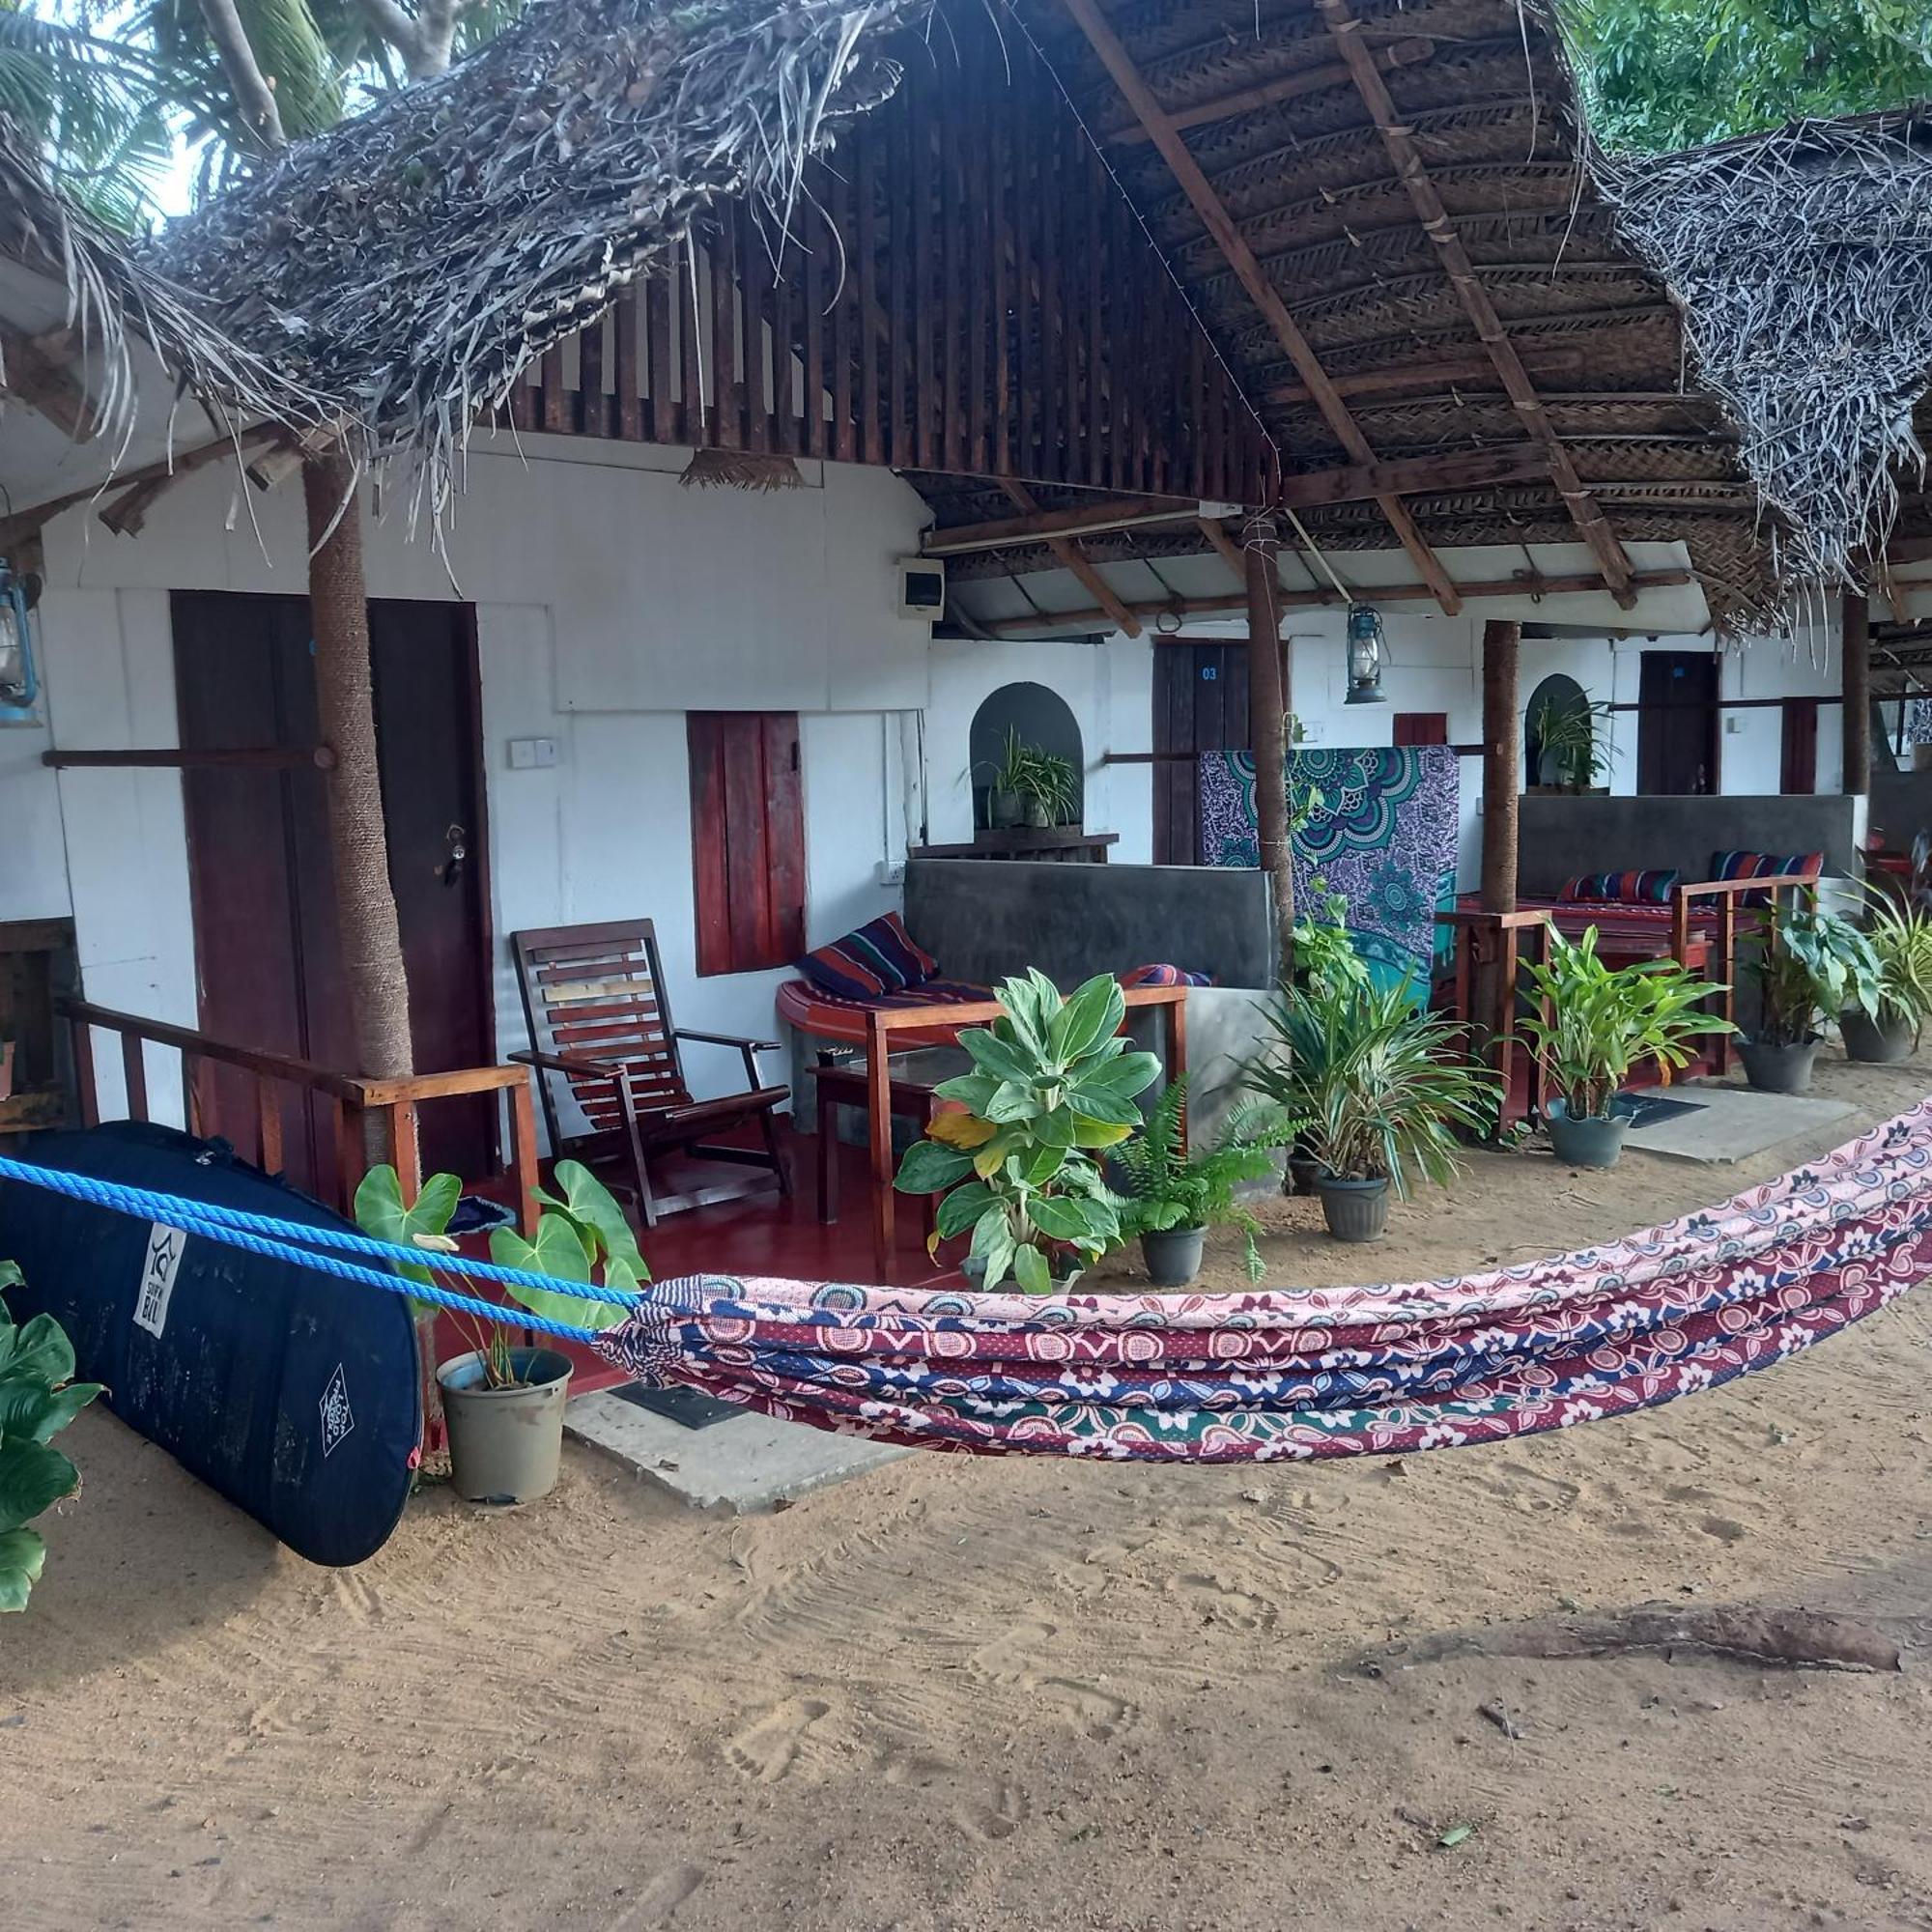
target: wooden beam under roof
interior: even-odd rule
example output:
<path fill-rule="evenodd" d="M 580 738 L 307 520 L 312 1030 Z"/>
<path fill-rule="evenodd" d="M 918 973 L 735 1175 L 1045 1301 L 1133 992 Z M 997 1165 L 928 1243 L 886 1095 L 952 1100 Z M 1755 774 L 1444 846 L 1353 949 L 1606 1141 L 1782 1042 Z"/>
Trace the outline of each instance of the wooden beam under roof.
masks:
<path fill-rule="evenodd" d="M 1058 510 L 1040 511 L 1037 503 L 1025 514 L 973 524 L 939 527 L 926 531 L 922 542 L 922 554 L 936 557 L 972 552 L 1191 520 L 1200 514 L 1199 500 L 1138 497 L 1095 499 Z"/>
<path fill-rule="evenodd" d="M 72 333 L 63 327 L 36 337 L 11 331 L 0 331 L 0 391 L 36 410 L 74 443 L 91 440 L 99 427 L 85 387 L 71 363 Z"/>
<path fill-rule="evenodd" d="M 1140 637 L 1143 628 L 1140 618 L 1120 599 L 1097 569 L 1086 558 L 1075 539 L 1051 535 L 1046 541 L 1055 557 L 1086 588 L 1097 606 L 1112 618 L 1117 628 L 1130 638 Z M 1009 500 L 1024 514 L 1038 515 L 1038 502 L 1023 485 L 1009 480 L 1002 486 Z"/>
<path fill-rule="evenodd" d="M 1348 0 L 1317 0 L 1318 7 L 1346 64 L 1395 169 L 1458 297 L 1527 433 L 1549 448 L 1551 479 L 1585 542 L 1589 545 L 1620 608 L 1634 605 L 1634 567 L 1599 504 L 1580 481 L 1545 411 L 1534 384 L 1468 255 L 1408 128 L 1403 122 Z M 1066 0 L 1069 5 L 1090 5 L 1092 0 Z"/>
<path fill-rule="evenodd" d="M 1222 200 L 1094 0 L 1063 0 L 1066 8 L 1194 208 L 1195 212 L 1281 344 L 1338 440 L 1355 464 L 1374 464 L 1377 455 L 1254 255 Z M 1461 607 L 1457 588 L 1399 496 L 1386 495 L 1376 500 L 1445 612 L 1454 614 Z"/>
<path fill-rule="evenodd" d="M 1461 583 L 1457 587 L 1463 600 L 1476 601 L 1605 592 L 1605 586 L 1599 573 L 1568 575 L 1523 574 L 1513 578 Z M 1067 611 L 1038 611 L 978 625 L 979 630 L 991 638 L 1020 638 L 1041 634 L 1103 631 L 1113 622 L 1107 611 L 1097 609 Z M 1247 611 L 1247 597 L 1245 593 L 1133 604 L 1127 607 L 1143 621 L 1172 614 L 1181 618 L 1228 616 Z M 1361 585 L 1359 600 L 1372 605 L 1432 601 L 1435 595 L 1433 585 L 1421 583 Z M 1284 610 L 1332 607 L 1348 601 L 1330 587 L 1283 588 L 1279 601 Z M 1633 573 L 1632 583 L 1638 590 L 1685 587 L 1696 582 L 1693 571 L 1682 568 Z"/>

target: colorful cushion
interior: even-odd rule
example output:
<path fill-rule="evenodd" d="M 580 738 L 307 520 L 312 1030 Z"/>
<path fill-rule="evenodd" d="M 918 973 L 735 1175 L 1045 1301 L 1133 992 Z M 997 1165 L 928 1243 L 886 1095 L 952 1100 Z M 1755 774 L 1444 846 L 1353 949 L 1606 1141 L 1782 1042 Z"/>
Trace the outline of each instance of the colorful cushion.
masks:
<path fill-rule="evenodd" d="M 868 1000 L 923 986 L 935 976 L 939 963 L 911 939 L 898 913 L 890 913 L 798 959 L 796 969 L 813 985 L 824 992 L 850 999 Z"/>
<path fill-rule="evenodd" d="M 1580 875 L 1566 880 L 1559 894 L 1559 901 L 1661 905 L 1669 903 L 1672 893 L 1682 880 L 1678 869 L 1651 869 Z"/>
<path fill-rule="evenodd" d="M 1144 987 L 1188 986 L 1207 986 L 1212 983 L 1211 976 L 1179 968 L 1171 964 L 1146 964 L 1119 975 L 1121 986 L 1129 990 Z"/>
<path fill-rule="evenodd" d="M 1785 855 L 1768 854 L 1743 850 L 1714 851 L 1709 877 L 1716 881 L 1795 874 L 1808 878 L 1821 876 L 1824 858 L 1822 851 Z"/>

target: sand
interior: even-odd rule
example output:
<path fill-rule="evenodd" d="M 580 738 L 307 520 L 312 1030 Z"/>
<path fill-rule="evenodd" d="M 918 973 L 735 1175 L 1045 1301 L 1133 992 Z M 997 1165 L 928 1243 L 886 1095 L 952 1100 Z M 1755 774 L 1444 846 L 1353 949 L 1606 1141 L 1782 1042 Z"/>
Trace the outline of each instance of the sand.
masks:
<path fill-rule="evenodd" d="M 310 1569 L 103 1413 L 70 1433 L 87 1487 L 50 1526 L 54 1553 L 31 1614 L 0 1625 L 0 1921 L 9 1927 L 174 1926 L 883 1928 L 1919 1927 L 1932 1923 L 1932 1297 L 1915 1298 L 1781 1369 L 1621 1424 L 1401 1462 L 1188 1471 L 913 1457 L 768 1519 L 690 1515 L 593 1452 L 572 1447 L 561 1487 L 541 1505 L 490 1515 L 425 1492 L 383 1553 L 354 1574 Z M 1786 1162 L 1713 1172 L 1632 1154 L 1614 1174 L 1581 1176 L 1537 1154 L 1478 1160 L 1455 1191 L 1399 1210 L 1376 1272 L 1445 1271 L 1611 1235 L 1719 1195 Z M 1663 1655 L 1405 1662 L 1400 1646 L 1661 1601 L 1834 1608 L 1877 1623 L 1905 1645 L 1899 1674 L 1801 1672 Z M 1366 1261 L 1313 1235 L 1307 1203 L 1283 1203 L 1267 1249 L 1276 1280 L 1346 1280 Z M 1876 1120 L 1919 1097 L 1925 1074 L 1826 1065 L 1818 1084 Z"/>

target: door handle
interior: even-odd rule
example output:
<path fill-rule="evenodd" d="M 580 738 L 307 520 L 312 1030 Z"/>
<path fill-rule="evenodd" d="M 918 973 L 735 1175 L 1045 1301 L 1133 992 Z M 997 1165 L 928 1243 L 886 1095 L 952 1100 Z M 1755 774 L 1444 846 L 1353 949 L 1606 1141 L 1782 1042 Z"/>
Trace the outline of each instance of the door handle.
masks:
<path fill-rule="evenodd" d="M 460 824 L 451 822 L 446 831 L 446 855 L 444 861 L 438 869 L 440 882 L 445 888 L 453 887 L 462 877 L 468 856 L 468 836 L 466 828 Z"/>

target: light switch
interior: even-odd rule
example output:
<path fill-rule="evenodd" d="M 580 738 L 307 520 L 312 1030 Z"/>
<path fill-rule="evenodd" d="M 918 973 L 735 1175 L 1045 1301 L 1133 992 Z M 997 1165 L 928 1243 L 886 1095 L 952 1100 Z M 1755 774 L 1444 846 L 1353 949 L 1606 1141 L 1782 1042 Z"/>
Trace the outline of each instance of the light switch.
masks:
<path fill-rule="evenodd" d="M 520 770 L 554 767 L 557 761 L 556 744 L 554 739 L 539 737 L 526 737 L 508 740 L 509 764 L 511 768 Z"/>

